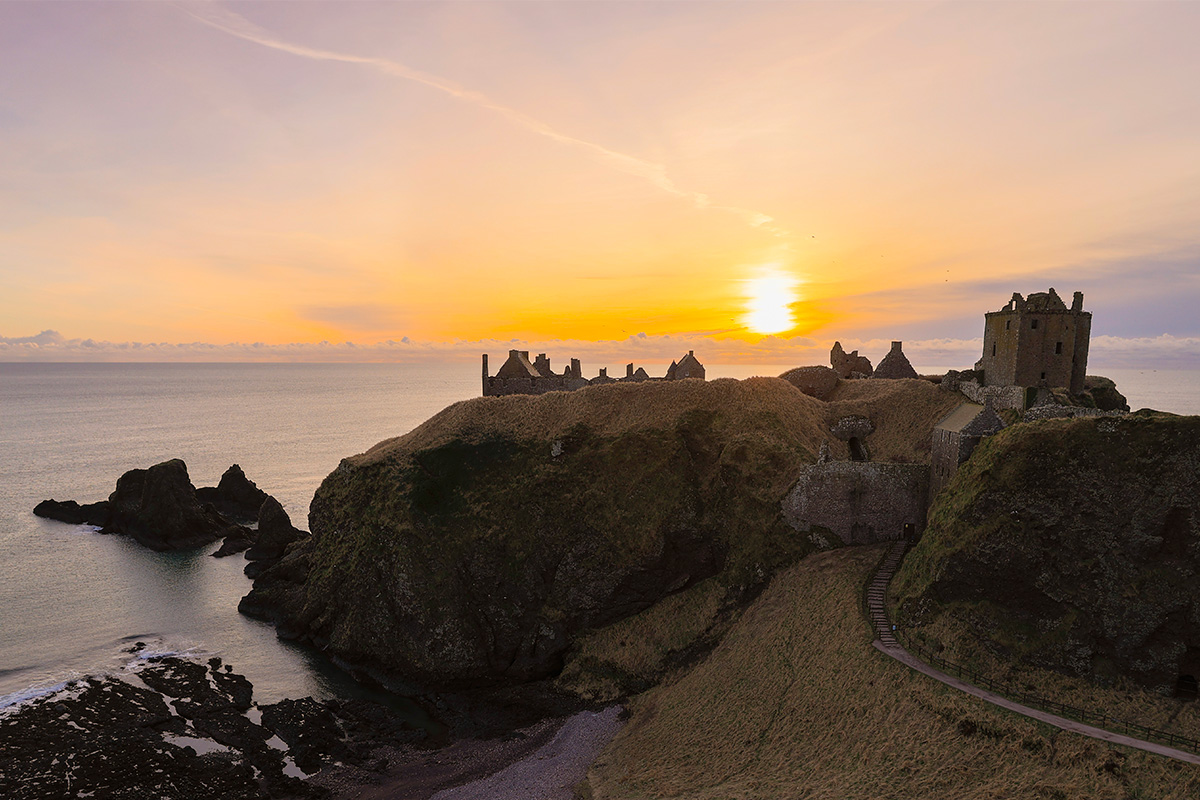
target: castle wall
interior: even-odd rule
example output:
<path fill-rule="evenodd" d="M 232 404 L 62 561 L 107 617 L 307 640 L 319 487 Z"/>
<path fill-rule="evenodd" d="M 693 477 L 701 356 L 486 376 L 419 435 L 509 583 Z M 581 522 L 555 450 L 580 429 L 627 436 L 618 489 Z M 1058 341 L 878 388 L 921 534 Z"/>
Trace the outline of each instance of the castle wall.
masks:
<path fill-rule="evenodd" d="M 951 479 L 961 464 L 965 462 L 983 437 L 965 435 L 958 431 L 935 428 L 932 432 L 930 477 L 929 482 L 929 501 L 931 502 L 936 495 Z"/>
<path fill-rule="evenodd" d="M 924 528 L 930 468 L 926 465 L 865 462 L 834 461 L 808 466 L 802 470 L 795 485 L 783 501 L 784 518 L 794 530 L 820 535 L 812 529 L 816 526 L 830 530 L 846 544 L 863 544 L 904 538 L 905 524 L 911 524 L 918 535 Z"/>
<path fill-rule="evenodd" d="M 1068 312 L 1047 312 L 1027 313 L 1017 315 L 1020 329 L 1015 384 L 1021 386 L 1069 387 L 1073 391 L 1082 390 L 1082 381 L 1077 389 L 1071 388 L 1075 363 L 1075 349 L 1077 338 L 1077 316 Z"/>
<path fill-rule="evenodd" d="M 1025 389 L 1017 385 L 992 385 L 982 386 L 974 381 L 962 381 L 956 385 L 957 390 L 977 404 L 984 405 L 990 398 L 994 408 L 1022 410 L 1025 406 Z"/>

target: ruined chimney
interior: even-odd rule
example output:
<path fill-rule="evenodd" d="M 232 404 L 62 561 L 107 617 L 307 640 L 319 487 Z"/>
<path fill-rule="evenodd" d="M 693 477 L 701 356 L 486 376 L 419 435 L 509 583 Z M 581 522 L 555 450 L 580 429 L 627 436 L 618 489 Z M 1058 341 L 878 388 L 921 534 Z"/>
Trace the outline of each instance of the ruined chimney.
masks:
<path fill-rule="evenodd" d="M 891 341 L 891 352 L 897 352 L 901 351 L 902 347 L 902 341 Z"/>
<path fill-rule="evenodd" d="M 689 350 L 689 356 L 693 356 L 694 358 L 694 350 Z"/>
<path fill-rule="evenodd" d="M 1074 312 L 1081 312 L 1083 309 L 1083 294 L 1080 290 L 1073 293 L 1073 301 L 1071 310 Z"/>
<path fill-rule="evenodd" d="M 607 378 L 607 368 L 601 368 L 599 372 L 599 377 L 603 378 Z"/>
<path fill-rule="evenodd" d="M 633 363 L 628 363 L 626 369 L 626 379 L 632 379 L 634 374 L 634 367 Z"/>
<path fill-rule="evenodd" d="M 482 356 L 482 382 L 483 396 L 487 395 L 489 373 L 488 362 L 488 354 L 484 353 Z"/>
<path fill-rule="evenodd" d="M 582 378 L 582 369 L 580 360 L 573 358 L 570 362 L 571 377 L 576 378 Z"/>

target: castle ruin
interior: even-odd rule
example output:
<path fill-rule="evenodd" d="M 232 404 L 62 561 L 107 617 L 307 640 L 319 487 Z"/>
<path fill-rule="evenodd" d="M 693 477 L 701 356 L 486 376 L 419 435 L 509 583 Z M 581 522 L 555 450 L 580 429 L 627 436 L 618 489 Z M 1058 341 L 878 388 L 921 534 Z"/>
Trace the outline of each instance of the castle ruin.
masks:
<path fill-rule="evenodd" d="M 664 377 L 654 379 L 641 366 L 635 369 L 632 363 L 626 365 L 626 375 L 620 379 L 609 377 L 606 368 L 601 368 L 597 377 L 590 379 L 583 378 L 580 359 L 571 359 L 568 367 L 560 374 L 553 372 L 546 354 L 538 354 L 532 363 L 529 359 L 529 351 L 510 350 L 508 358 L 494 376 L 489 375 L 488 354 L 482 354 L 482 387 L 484 396 L 500 396 L 518 394 L 542 394 L 554 391 L 573 391 L 587 386 L 610 383 L 694 379 L 705 380 L 705 369 L 691 350 L 677 362 L 673 360 Z"/>
<path fill-rule="evenodd" d="M 1082 393 L 1085 383 L 1092 314 L 1083 310 L 1083 293 L 1075 291 L 1070 309 L 1051 287 L 1048 292 L 1030 294 L 1026 299 L 1016 292 L 1002 310 L 985 313 L 984 347 L 982 357 L 974 367 L 983 373 L 984 386 L 1004 386 L 1066 388 L 1073 394 Z"/>

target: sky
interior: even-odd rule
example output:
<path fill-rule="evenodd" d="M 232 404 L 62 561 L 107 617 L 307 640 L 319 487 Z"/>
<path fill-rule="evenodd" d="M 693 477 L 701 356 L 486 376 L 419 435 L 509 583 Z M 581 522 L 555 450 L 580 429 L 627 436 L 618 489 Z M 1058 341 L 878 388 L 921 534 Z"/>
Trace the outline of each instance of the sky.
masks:
<path fill-rule="evenodd" d="M 877 360 L 899 338 L 914 362 L 969 366 L 981 351 L 982 313 L 1003 306 L 1014 291 L 1083 291 L 1093 320 L 1092 363 L 1200 366 L 1200 47 L 1200 3 L 890 2 L 26 3 L 0 2 L 0 360 L 428 360 L 523 348 L 568 358 L 671 360 L 691 348 L 711 362 L 823 363 L 835 338 Z"/>

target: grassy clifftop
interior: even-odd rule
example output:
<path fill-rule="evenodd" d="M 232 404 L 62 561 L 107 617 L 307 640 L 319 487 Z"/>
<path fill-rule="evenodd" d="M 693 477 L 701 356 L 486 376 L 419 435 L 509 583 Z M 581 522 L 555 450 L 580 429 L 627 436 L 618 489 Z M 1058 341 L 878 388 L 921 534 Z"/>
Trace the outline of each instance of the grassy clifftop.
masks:
<path fill-rule="evenodd" d="M 1123 676 L 1160 691 L 1171 692 L 1181 674 L 1200 676 L 1200 604 L 1195 591 L 1200 572 L 1200 418 L 1141 412 L 1124 418 L 1053 420 L 1015 426 L 985 441 L 937 499 L 923 539 L 906 560 L 893 586 L 903 623 L 932 637 L 931 645 L 979 646 L 1008 660 L 1109 682 Z"/>
<path fill-rule="evenodd" d="M 929 429 L 955 400 L 928 383 L 917 381 L 858 381 L 839 386 L 828 404 L 809 397 L 782 380 L 766 379 L 600 385 L 571 393 L 474 399 L 453 405 L 405 436 L 383 442 L 362 455 L 346 459 L 316 493 L 310 515 L 313 536 L 260 578 L 243 609 L 276 620 L 284 633 L 307 638 L 345 660 L 425 685 L 450 687 L 519 682 L 556 675 L 569 661 L 583 693 L 599 697 L 636 688 L 666 668 L 671 658 L 705 641 L 740 600 L 814 547 L 783 524 L 779 506 L 801 465 L 812 462 L 831 424 L 850 413 L 873 417 L 877 431 L 869 441 L 876 458 L 927 459 Z M 628 652 L 583 647 L 581 638 L 679 595 L 679 606 L 695 609 L 686 628 L 673 628 L 654 657 L 626 659 Z"/>

